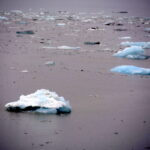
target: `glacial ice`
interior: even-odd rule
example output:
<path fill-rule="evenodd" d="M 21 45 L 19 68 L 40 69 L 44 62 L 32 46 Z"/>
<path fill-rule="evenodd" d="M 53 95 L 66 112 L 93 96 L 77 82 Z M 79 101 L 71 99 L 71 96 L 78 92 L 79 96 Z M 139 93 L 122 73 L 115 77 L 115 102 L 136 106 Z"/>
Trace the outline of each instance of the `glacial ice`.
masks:
<path fill-rule="evenodd" d="M 129 65 L 120 65 L 122 66 L 118 66 L 111 69 L 111 72 L 115 72 L 123 74 L 132 75 L 150 75 L 150 68 L 143 68 L 135 66 Z"/>
<path fill-rule="evenodd" d="M 132 42 L 126 41 L 128 42 L 121 42 L 121 45 L 124 46 L 140 46 L 145 49 L 149 49 L 150 47 L 150 42 Z"/>
<path fill-rule="evenodd" d="M 71 111 L 71 107 L 68 100 L 67 102 L 63 97 L 59 97 L 57 94 L 57 93 L 49 91 L 49 90 L 44 89 L 40 89 L 40 90 L 35 91 L 37 92 L 24 96 L 26 95 L 21 95 L 19 100 L 14 102 L 7 103 L 5 106 L 6 110 L 8 111 L 15 112 L 19 112 L 26 111 L 42 113 L 51 114 L 68 113 L 72 112 Z"/>
<path fill-rule="evenodd" d="M 146 59 L 149 57 L 144 55 L 143 56 L 144 50 L 141 46 L 130 46 L 132 47 L 128 47 L 121 51 L 119 51 L 112 56 L 127 58 L 132 59 Z"/>

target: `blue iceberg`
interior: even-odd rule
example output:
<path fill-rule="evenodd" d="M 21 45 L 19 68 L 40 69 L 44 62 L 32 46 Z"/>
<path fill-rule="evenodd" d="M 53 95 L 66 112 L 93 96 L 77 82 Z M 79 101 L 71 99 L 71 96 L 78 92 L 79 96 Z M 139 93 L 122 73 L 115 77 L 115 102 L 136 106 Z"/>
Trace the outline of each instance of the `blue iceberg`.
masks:
<path fill-rule="evenodd" d="M 150 75 L 150 69 L 148 68 L 143 68 L 135 66 L 129 65 L 120 65 L 122 66 L 118 66 L 111 69 L 111 72 L 115 72 L 128 75 Z"/>
<path fill-rule="evenodd" d="M 149 49 L 150 47 L 150 42 L 130 42 L 126 41 L 128 42 L 121 42 L 121 45 L 124 46 L 140 46 L 145 49 Z"/>
<path fill-rule="evenodd" d="M 24 112 L 26 111 L 31 112 L 35 112 L 47 114 L 53 114 L 70 113 L 71 111 L 71 107 L 68 100 L 67 102 L 63 97 L 59 97 L 57 94 L 57 93 L 49 91 L 49 90 L 44 89 L 40 89 L 40 90 L 35 91 L 37 92 L 24 96 L 26 95 L 21 95 L 19 100 L 14 102 L 7 103 L 5 106 L 6 110 L 12 112 Z"/>
<path fill-rule="evenodd" d="M 113 55 L 113 56 L 125 58 L 134 59 L 143 59 L 141 60 L 146 59 L 147 59 L 150 57 L 148 56 L 143 55 L 144 51 L 144 49 L 140 46 L 130 46 L 132 47 L 128 47 L 121 51 L 119 51 Z"/>

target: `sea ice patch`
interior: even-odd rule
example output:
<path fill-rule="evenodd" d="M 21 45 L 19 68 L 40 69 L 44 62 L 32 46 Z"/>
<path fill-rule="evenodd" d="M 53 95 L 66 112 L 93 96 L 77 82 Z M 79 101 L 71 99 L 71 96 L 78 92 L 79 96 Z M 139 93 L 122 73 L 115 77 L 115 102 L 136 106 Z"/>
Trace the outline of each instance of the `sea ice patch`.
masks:
<path fill-rule="evenodd" d="M 150 68 L 143 68 L 135 66 L 129 65 L 120 65 L 122 66 L 118 66 L 111 69 L 111 72 L 115 72 L 123 74 L 132 75 L 150 75 Z"/>
<path fill-rule="evenodd" d="M 50 114 L 66 113 L 70 113 L 71 111 L 71 107 L 68 100 L 67 102 L 63 97 L 59 97 L 57 94 L 57 93 L 49 91 L 49 90 L 44 89 L 40 89 L 40 90 L 35 91 L 37 92 L 24 96 L 26 95 L 21 95 L 19 100 L 14 102 L 7 103 L 5 106 L 6 110 L 8 111 L 15 112 L 19 112 L 26 111 Z"/>

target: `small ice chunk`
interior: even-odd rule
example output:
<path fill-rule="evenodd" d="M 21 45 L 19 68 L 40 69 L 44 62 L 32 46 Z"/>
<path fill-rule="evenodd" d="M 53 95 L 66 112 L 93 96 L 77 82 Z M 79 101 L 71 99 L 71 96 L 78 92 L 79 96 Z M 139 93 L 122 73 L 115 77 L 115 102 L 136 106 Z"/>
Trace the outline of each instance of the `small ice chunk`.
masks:
<path fill-rule="evenodd" d="M 65 26 L 67 24 L 63 23 L 58 23 L 57 26 Z"/>
<path fill-rule="evenodd" d="M 55 62 L 53 61 L 49 61 L 45 62 L 45 65 L 50 66 L 56 65 L 55 64 Z"/>
<path fill-rule="evenodd" d="M 144 49 L 140 46 L 130 46 L 132 47 L 128 47 L 121 51 L 119 51 L 112 56 L 127 58 L 134 59 L 148 59 L 146 58 L 148 57 L 143 55 L 144 51 Z"/>
<path fill-rule="evenodd" d="M 28 73 L 30 71 L 26 70 L 23 70 L 20 72 L 24 73 Z"/>
<path fill-rule="evenodd" d="M 0 16 L 0 20 L 8 20 L 8 18 L 4 16 Z"/>
<path fill-rule="evenodd" d="M 123 74 L 132 75 L 150 75 L 150 68 L 143 68 L 135 66 L 129 65 L 120 65 L 122 66 L 118 66 L 111 69 L 111 72 L 115 72 Z"/>
<path fill-rule="evenodd" d="M 19 100 L 14 102 L 7 103 L 5 106 L 5 107 L 7 111 L 16 112 L 28 111 L 32 112 L 47 113 L 49 114 L 54 113 L 70 113 L 71 111 L 71 107 L 68 100 L 67 102 L 63 97 L 59 97 L 57 94 L 57 93 L 49 91 L 49 90 L 44 89 L 40 89 L 40 90 L 35 91 L 37 92 L 24 96 L 26 95 L 21 95 Z"/>
<path fill-rule="evenodd" d="M 64 46 L 58 46 L 57 49 L 62 49 L 71 50 L 69 49 L 75 50 L 79 50 L 80 48 L 81 47 L 76 47 Z"/>
<path fill-rule="evenodd" d="M 124 46 L 140 46 L 145 49 L 149 49 L 150 47 L 150 42 L 132 42 L 126 41 L 128 42 L 121 42 L 121 45 Z"/>
<path fill-rule="evenodd" d="M 120 37 L 119 39 L 123 40 L 127 40 L 132 38 L 129 36 L 124 36 L 126 37 Z"/>

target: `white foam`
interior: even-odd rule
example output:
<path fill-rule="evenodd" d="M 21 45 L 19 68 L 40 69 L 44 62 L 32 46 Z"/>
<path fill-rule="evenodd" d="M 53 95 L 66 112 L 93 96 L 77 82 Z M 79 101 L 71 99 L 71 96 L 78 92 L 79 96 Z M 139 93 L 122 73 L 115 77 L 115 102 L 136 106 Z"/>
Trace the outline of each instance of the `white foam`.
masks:
<path fill-rule="evenodd" d="M 24 96 L 26 95 L 21 95 L 19 100 L 14 102 L 8 103 L 5 106 L 8 111 L 17 111 L 19 108 L 19 111 L 24 111 L 29 109 L 26 108 L 30 107 L 30 111 L 33 111 L 42 113 L 70 113 L 71 111 L 71 107 L 68 101 L 66 101 L 63 97 L 59 97 L 57 94 L 57 93 L 49 91 L 49 90 L 44 89 L 40 89 L 40 90 L 35 91 L 37 92 Z M 38 109 L 35 109 L 33 108 L 37 108 Z"/>

